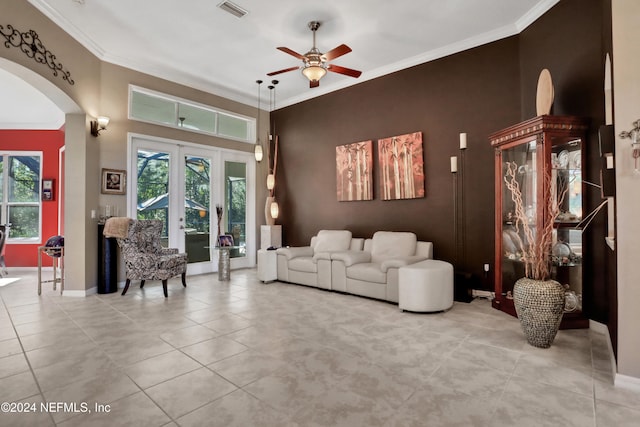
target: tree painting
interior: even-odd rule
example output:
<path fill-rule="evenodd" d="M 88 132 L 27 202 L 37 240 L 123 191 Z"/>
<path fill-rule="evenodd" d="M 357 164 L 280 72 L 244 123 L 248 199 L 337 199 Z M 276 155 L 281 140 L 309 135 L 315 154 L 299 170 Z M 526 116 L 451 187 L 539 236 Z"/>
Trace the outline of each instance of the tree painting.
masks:
<path fill-rule="evenodd" d="M 409 134 L 401 135 L 379 140 L 378 145 L 381 200 L 391 200 L 420 198 L 425 196 L 424 177 L 424 167 L 422 141 L 422 132 L 417 132 Z"/>
<path fill-rule="evenodd" d="M 338 146 L 336 148 L 337 197 L 339 201 L 373 200 L 372 167 L 372 140 Z"/>

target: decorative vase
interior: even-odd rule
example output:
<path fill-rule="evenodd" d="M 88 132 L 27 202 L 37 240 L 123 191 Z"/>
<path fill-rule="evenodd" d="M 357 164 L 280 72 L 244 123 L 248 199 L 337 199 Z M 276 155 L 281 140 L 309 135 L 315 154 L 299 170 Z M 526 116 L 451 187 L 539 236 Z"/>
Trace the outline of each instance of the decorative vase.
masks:
<path fill-rule="evenodd" d="M 513 291 L 514 303 L 517 315 L 520 321 L 522 329 L 529 344 L 539 348 L 549 348 L 553 342 L 558 330 L 563 316 L 565 301 L 565 289 L 561 284 L 554 280 L 543 281 L 526 278 L 521 278 L 515 283 Z"/>
<path fill-rule="evenodd" d="M 275 225 L 275 219 L 271 214 L 271 205 L 272 203 L 275 199 L 275 197 L 269 196 L 266 198 L 265 209 L 265 221 L 266 225 L 271 225 L 269 226 Z"/>

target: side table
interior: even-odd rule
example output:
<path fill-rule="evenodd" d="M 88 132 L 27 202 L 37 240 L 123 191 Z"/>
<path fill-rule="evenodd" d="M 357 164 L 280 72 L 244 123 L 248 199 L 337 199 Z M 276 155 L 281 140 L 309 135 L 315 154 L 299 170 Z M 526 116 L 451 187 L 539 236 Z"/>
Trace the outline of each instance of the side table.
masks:
<path fill-rule="evenodd" d="M 265 283 L 277 280 L 277 258 L 275 250 L 269 250 L 262 249 L 258 250 L 257 263 L 257 273 L 258 279 L 264 283 Z"/>

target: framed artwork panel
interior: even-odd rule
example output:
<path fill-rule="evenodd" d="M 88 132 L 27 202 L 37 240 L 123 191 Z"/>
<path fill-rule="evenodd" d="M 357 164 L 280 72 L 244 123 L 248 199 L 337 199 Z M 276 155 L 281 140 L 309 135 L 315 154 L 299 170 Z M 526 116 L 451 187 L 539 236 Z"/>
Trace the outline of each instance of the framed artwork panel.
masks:
<path fill-rule="evenodd" d="M 412 199 L 425 197 L 424 168 L 422 137 L 422 131 L 386 138 L 378 141 L 378 167 L 380 182 L 380 196 L 382 200 Z"/>
<path fill-rule="evenodd" d="M 125 194 L 126 190 L 126 171 L 124 170 L 107 169 L 103 168 L 102 171 L 101 189 L 101 193 L 106 194 L 116 194 L 121 195 Z"/>
<path fill-rule="evenodd" d="M 337 187 L 336 192 L 338 201 L 373 200 L 372 170 L 373 158 L 373 145 L 371 140 L 355 143 L 338 146 L 336 148 L 336 177 Z"/>

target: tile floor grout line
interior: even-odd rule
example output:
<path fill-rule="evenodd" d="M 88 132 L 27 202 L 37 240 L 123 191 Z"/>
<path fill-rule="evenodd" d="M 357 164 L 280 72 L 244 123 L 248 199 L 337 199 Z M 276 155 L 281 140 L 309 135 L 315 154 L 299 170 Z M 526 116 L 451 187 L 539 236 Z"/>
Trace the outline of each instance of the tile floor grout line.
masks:
<path fill-rule="evenodd" d="M 318 345 L 331 351 L 324 354 L 334 361 L 333 355 L 335 353 L 337 359 L 329 365 L 324 365 L 324 357 L 316 359 L 315 364 L 306 364 L 301 367 L 315 373 L 313 377 L 322 374 L 322 378 L 333 378 L 331 372 L 334 372 L 331 366 L 343 357 L 353 356 L 364 357 L 371 362 L 372 366 L 379 366 L 385 369 L 396 365 L 399 361 L 401 364 L 412 360 L 419 360 L 415 358 L 415 351 L 429 351 L 429 356 L 425 357 L 426 353 L 419 359 L 422 365 L 427 360 L 433 360 L 429 363 L 437 363 L 441 366 L 447 358 L 451 358 L 466 345 L 465 343 L 486 347 L 487 353 L 475 363 L 478 366 L 485 366 L 489 361 L 497 361 L 501 358 L 492 350 L 508 351 L 517 356 L 516 362 L 509 368 L 508 367 L 511 363 L 504 365 L 507 369 L 502 370 L 509 375 L 505 375 L 506 381 L 500 391 L 498 402 L 508 396 L 509 385 L 521 384 L 515 379 L 530 378 L 530 381 L 549 387 L 549 393 L 553 394 L 552 388 L 562 392 L 560 396 L 568 396 L 565 392 L 583 396 L 589 393 L 577 393 L 564 387 L 571 386 L 563 381 L 559 386 L 542 382 L 531 375 L 523 375 L 525 372 L 519 372 L 522 376 L 516 375 L 518 371 L 518 363 L 524 363 L 526 358 L 530 356 L 540 357 L 550 363 L 551 368 L 557 364 L 560 367 L 571 369 L 562 361 L 566 356 L 576 355 L 580 358 L 575 361 L 580 366 L 588 367 L 584 362 L 590 358 L 591 363 L 588 372 L 591 379 L 591 405 L 588 404 L 588 400 L 581 399 L 584 413 L 591 417 L 593 425 L 598 425 L 598 400 L 596 399 L 596 379 L 594 376 L 594 354 L 600 355 L 600 341 L 587 338 L 588 343 L 583 342 L 586 334 L 568 334 L 563 336 L 569 339 L 563 341 L 558 348 L 560 352 L 548 353 L 544 355 L 524 350 L 513 350 L 518 342 L 518 338 L 511 329 L 511 323 L 503 327 L 496 323 L 502 319 L 489 315 L 494 313 L 486 311 L 484 305 L 473 307 L 471 305 L 456 305 L 457 311 L 439 317 L 445 320 L 444 322 L 432 322 L 431 319 L 437 319 L 436 317 L 400 318 L 383 306 L 373 305 L 367 300 L 360 304 L 349 304 L 331 294 L 310 294 L 308 291 L 294 292 L 305 288 L 298 287 L 279 288 L 275 286 L 269 290 L 254 285 L 249 280 L 255 280 L 255 274 L 247 274 L 247 284 L 244 281 L 235 288 L 247 289 L 246 295 L 239 290 L 234 295 L 246 297 L 246 301 L 239 300 L 234 296 L 230 299 L 230 292 L 212 289 L 209 286 L 202 286 L 197 294 L 197 298 L 180 298 L 175 305 L 162 304 L 162 301 L 156 299 L 156 294 L 146 296 L 147 301 L 138 301 L 128 304 L 118 304 L 120 300 L 111 298 L 98 298 L 98 301 L 83 306 L 74 303 L 68 304 L 69 299 L 52 298 L 50 300 L 43 296 L 40 300 L 47 303 L 41 309 L 47 308 L 43 311 L 42 326 L 45 326 L 49 315 L 52 315 L 50 309 L 60 310 L 66 318 L 72 321 L 72 324 L 79 328 L 88 339 L 89 342 L 101 349 L 103 353 L 106 353 L 102 344 L 98 344 L 99 336 L 96 333 L 101 330 L 99 322 L 94 330 L 91 326 L 91 311 L 93 307 L 104 307 L 102 304 L 106 304 L 113 312 L 121 315 L 133 326 L 141 320 L 133 316 L 136 312 L 136 305 L 148 307 L 153 319 L 161 319 L 165 313 L 174 321 L 181 325 L 174 329 L 177 326 L 172 324 L 164 327 L 161 325 L 156 326 L 153 320 L 149 324 L 151 328 L 149 334 L 158 340 L 158 348 L 153 351 L 165 350 L 167 348 L 173 349 L 168 351 L 178 350 L 182 354 L 196 361 L 198 367 L 193 369 L 207 368 L 207 372 L 211 372 L 218 378 L 234 386 L 235 390 L 199 406 L 175 419 L 199 410 L 201 414 L 212 414 L 211 410 L 201 409 L 211 403 L 224 399 L 226 400 L 219 404 L 225 406 L 233 403 L 225 403 L 228 395 L 242 389 L 242 392 L 246 393 L 268 412 L 272 409 L 276 412 L 281 405 L 273 406 L 268 403 L 278 403 L 270 398 L 268 393 L 262 391 L 259 393 L 265 400 L 262 400 L 250 393 L 245 389 L 265 377 L 262 373 L 262 367 L 265 367 L 265 371 L 276 364 L 256 364 L 252 376 L 244 376 L 252 381 L 241 387 L 231 381 L 208 365 L 204 365 L 165 339 L 159 337 L 164 333 L 177 332 L 176 338 L 188 339 L 188 335 L 182 335 L 178 331 L 190 327 L 185 325 L 202 326 L 209 322 L 199 322 L 186 317 L 192 311 L 209 310 L 209 307 L 189 311 L 189 307 L 196 307 L 202 304 L 207 305 L 205 301 L 215 301 L 215 304 L 209 304 L 210 309 L 227 313 L 247 320 L 250 325 L 240 329 L 221 334 L 215 338 L 226 338 L 247 347 L 241 353 L 225 357 L 215 362 L 231 359 L 239 354 L 257 350 L 254 348 L 268 349 L 267 353 L 277 348 L 272 346 L 255 346 L 256 343 L 266 343 L 270 345 L 277 341 L 281 331 L 287 337 L 282 339 L 299 341 L 300 348 L 294 342 L 290 355 L 303 354 L 299 351 L 304 350 L 304 354 L 312 355 L 317 351 Z M 379 411 L 377 421 L 383 424 L 399 414 L 403 406 L 415 396 L 421 382 L 419 379 L 413 386 L 409 381 L 401 388 L 396 389 L 402 391 L 402 396 L 409 396 L 401 401 L 397 398 L 389 400 L 389 394 L 379 395 L 373 389 L 370 394 L 373 399 L 383 399 L 379 402 L 388 402 L 389 410 Z M 446 346 L 441 346 L 437 352 L 431 353 L 433 346 L 430 345 L 412 346 L 409 353 L 406 353 L 409 358 L 405 358 L 405 352 L 386 356 L 378 359 L 377 356 L 387 348 L 372 342 L 374 340 L 382 344 L 390 339 L 396 344 L 391 347 L 400 349 L 404 343 L 410 343 L 419 336 L 422 331 L 429 331 L 437 335 L 426 334 L 425 339 L 439 339 L 438 336 L 447 337 Z M 359 340 L 347 340 L 356 344 L 356 347 L 347 346 L 346 349 L 340 346 L 340 340 L 333 339 L 325 341 L 323 332 L 334 330 L 335 325 L 343 322 L 352 326 L 349 330 L 342 333 L 347 337 L 347 332 L 367 339 L 367 345 L 362 349 L 371 347 L 372 351 L 350 351 L 347 350 L 357 350 Z M 3 305 L 9 315 L 9 303 L 20 303 L 13 308 L 16 313 L 30 313 L 32 309 L 28 308 L 30 296 L 25 293 L 13 293 L 11 289 L 3 292 L 0 288 L 0 296 L 3 296 Z M 35 373 L 26 354 L 24 346 L 29 346 L 32 341 L 22 343 L 18 330 L 27 332 L 37 330 L 37 320 L 33 322 L 35 327 L 17 328 L 15 322 L 38 317 L 35 310 L 33 316 L 9 317 L 14 333 L 20 343 L 23 356 L 26 358 L 32 376 L 37 381 Z M 143 391 L 140 401 L 149 399 L 149 409 L 157 407 L 162 410 L 157 412 L 158 416 L 162 413 L 167 417 L 167 422 L 178 422 L 168 414 L 169 406 L 164 409 L 152 399 L 150 395 L 123 371 L 127 367 L 114 362 L 118 373 L 124 373 L 126 379 L 134 383 L 136 392 Z M 291 309 L 281 313 L 280 309 L 284 310 L 286 304 L 279 304 L 278 299 L 283 301 L 299 301 L 317 302 L 317 304 L 305 306 L 307 309 Z M 338 383 L 347 387 L 346 390 L 358 391 L 352 388 L 354 385 L 341 382 L 348 377 L 343 378 L 341 372 L 356 372 L 349 370 L 336 371 Z M 267 327 L 261 331 L 258 330 L 234 338 L 231 335 L 263 324 Z M 493 404 L 490 409 L 491 417 L 504 416 L 506 412 L 497 412 L 501 408 Z M 418 375 L 426 379 L 433 376 L 435 371 L 425 370 Z M 366 328 L 362 325 L 357 327 L 361 322 L 374 322 L 379 327 Z M 46 328 L 47 333 L 60 330 L 60 326 L 51 325 Z M 292 422 L 292 414 L 285 417 L 284 414 L 280 418 L 283 423 Z M 481 339 L 484 330 L 490 331 L 492 335 L 486 340 Z M 461 325 L 469 325 L 468 334 L 462 335 Z M 165 353 L 165 352 L 145 358 L 139 362 L 142 362 Z M 242 306 L 242 315 L 228 310 L 236 310 Z M 402 374 L 403 378 L 414 373 L 412 370 Z M 470 325 L 477 321 L 477 326 L 481 327 L 481 331 Z M 37 308 L 38 299 L 32 299 L 34 308 Z M 471 361 L 476 358 L 470 353 L 467 358 Z M 170 379 L 185 375 L 194 371 L 191 370 Z M 407 338 L 403 339 L 398 334 L 407 333 Z M 39 386 L 40 395 L 44 400 L 44 394 Z M 132 394 L 117 399 L 123 401 Z M 268 336 L 265 335 L 266 340 L 260 336 L 271 331 Z M 26 311 L 14 308 L 25 306 Z M 230 398 L 230 402 L 237 402 L 237 398 Z M 219 332 L 205 326 L 215 334 Z M 317 408 L 319 410 L 329 406 L 323 405 Z M 570 382 L 572 378 L 580 379 L 580 377 L 567 377 Z M 198 303 L 191 305 L 188 301 L 196 301 Z M 479 406 L 483 400 L 475 400 Z M 227 366 L 234 367 L 234 363 L 228 363 Z M 188 345 L 194 345 L 203 341 L 198 341 Z M 365 370 L 369 378 L 369 367 Z M 362 300 L 349 300 L 349 302 L 357 302 Z M 466 360 L 462 351 L 460 357 Z M 296 359 L 287 358 L 290 363 Z M 473 389 L 465 390 L 473 394 Z M 482 417 L 486 416 L 486 412 L 482 411 Z M 474 413 L 480 415 L 481 409 Z M 310 414 L 320 415 L 317 411 Z M 235 339 L 241 339 L 249 345 Z M 237 304 L 228 301 L 239 301 Z M 318 314 L 310 317 L 310 313 Z M 259 374 L 259 378 L 251 379 Z M 157 384 L 165 383 L 168 379 Z M 393 326 L 397 327 L 397 334 Z M 370 395 L 366 393 L 358 396 Z M 491 399 L 495 401 L 495 394 Z M 583 423 L 590 426 L 590 422 Z M 604 407 L 600 406 L 601 413 Z M 135 339 L 135 334 L 130 337 Z M 505 337 L 504 341 L 499 336 Z M 127 409 L 129 411 L 133 410 L 129 407 Z M 407 408 L 415 411 L 415 408 Z M 583 352 L 585 357 L 580 356 Z M 137 358 L 136 353 L 132 355 Z M 268 305 L 271 308 L 265 309 Z M 395 373 L 400 374 L 401 370 Z M 531 390 L 538 390 L 538 387 Z M 566 373 L 572 375 L 570 371 Z M 386 380 L 382 384 L 387 384 Z M 590 412 L 587 408 L 592 408 Z"/>
<path fill-rule="evenodd" d="M 12 314 L 9 312 L 8 307 L 1 292 L 0 293 L 0 299 L 10 321 L 15 334 L 19 344 L 22 351 L 22 355 L 24 358 L 29 368 L 29 370 L 38 390 L 40 396 L 43 402 L 47 402 L 40 384 L 36 376 L 30 361 L 27 355 L 22 342 L 20 335 L 19 335 L 13 320 Z M 49 417 L 53 424 L 56 425 L 55 421 L 51 412 L 48 412 Z"/>

